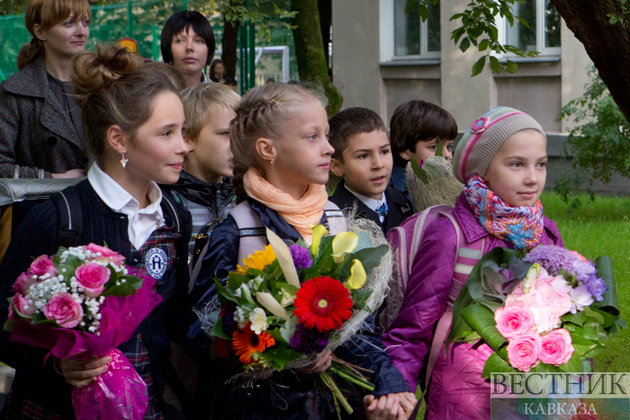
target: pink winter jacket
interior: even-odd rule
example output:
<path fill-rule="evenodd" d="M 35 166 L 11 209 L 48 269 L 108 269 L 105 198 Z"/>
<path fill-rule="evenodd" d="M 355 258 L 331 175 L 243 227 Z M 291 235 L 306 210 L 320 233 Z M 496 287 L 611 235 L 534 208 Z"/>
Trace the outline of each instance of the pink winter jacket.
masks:
<path fill-rule="evenodd" d="M 383 337 L 383 342 L 394 364 L 401 372 L 411 388 L 415 389 L 421 368 L 429 351 L 436 323 L 445 311 L 454 271 L 457 243 L 455 230 L 449 218 L 442 217 L 428 226 L 414 261 L 401 311 Z M 462 343 L 449 350 L 448 359 L 442 350 L 433 372 L 427 405 L 426 419 L 490 419 L 490 391 L 489 382 L 481 377 L 484 364 L 492 351 L 485 343 L 473 345 Z M 490 235 L 477 220 L 462 194 L 458 199 L 453 213 L 460 226 L 463 242 L 471 243 L 486 236 L 484 254 L 497 247 L 514 248 L 511 244 Z M 564 246 L 554 221 L 544 218 L 544 234 L 539 244 Z"/>

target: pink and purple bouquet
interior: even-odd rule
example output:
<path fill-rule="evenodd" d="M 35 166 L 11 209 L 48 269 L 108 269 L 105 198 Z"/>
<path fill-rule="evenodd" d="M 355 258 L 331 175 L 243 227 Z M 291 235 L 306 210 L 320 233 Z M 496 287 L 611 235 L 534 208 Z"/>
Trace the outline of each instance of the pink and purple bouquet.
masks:
<path fill-rule="evenodd" d="M 494 351 L 486 363 L 482 376 L 489 377 L 491 372 L 502 371 L 549 371 L 582 372 L 582 361 L 590 359 L 604 348 L 609 335 L 625 327 L 625 322 L 619 317 L 612 263 L 609 257 L 599 257 L 594 264 L 576 252 L 555 246 L 538 246 L 526 255 L 519 251 L 497 248 L 484 256 L 475 267 L 453 307 L 453 325 L 447 343 L 462 341 L 470 342 L 485 341 Z"/>
<path fill-rule="evenodd" d="M 73 388 L 72 399 L 76 419 L 91 419 L 122 418 L 132 420 L 141 419 L 148 406 L 148 393 L 146 385 L 123 354 L 115 347 L 129 340 L 137 327 L 161 301 L 161 296 L 153 291 L 154 280 L 141 272 L 125 265 L 125 257 L 103 246 L 91 244 L 86 246 L 68 248 L 60 247 L 55 256 L 42 255 L 35 259 L 27 271 L 21 274 L 13 285 L 14 295 L 10 300 L 9 317 L 3 328 L 10 333 L 11 341 L 51 350 L 49 354 L 62 359 L 84 360 L 109 355 L 113 358 L 106 372 L 98 377 L 96 381 L 84 388 Z"/>

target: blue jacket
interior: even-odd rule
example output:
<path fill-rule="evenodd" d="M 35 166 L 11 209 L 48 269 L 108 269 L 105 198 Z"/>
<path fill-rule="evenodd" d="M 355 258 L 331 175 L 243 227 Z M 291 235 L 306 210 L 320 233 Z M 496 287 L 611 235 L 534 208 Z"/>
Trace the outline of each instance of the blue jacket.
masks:
<path fill-rule="evenodd" d="M 312 375 L 288 371 L 274 374 L 270 379 L 256 382 L 253 389 L 246 389 L 231 385 L 215 387 L 216 397 L 210 397 L 206 393 L 204 398 L 210 402 L 213 418 L 248 419 L 283 419 L 336 418 L 336 414 L 330 411 L 327 403 L 318 397 Z M 369 317 L 364 324 L 361 332 L 335 351 L 337 357 L 364 368 L 374 371 L 372 381 L 375 385 L 374 396 L 378 397 L 385 394 L 409 391 L 409 387 L 400 373 L 393 365 L 383 346 L 380 335 L 375 330 L 373 317 Z M 216 294 L 212 278 L 216 274 L 219 279 L 226 279 L 229 272 L 236 269 L 239 241 L 238 228 L 233 218 L 229 215 L 213 232 L 210 238 L 209 252 L 204 259 L 202 270 L 192 292 L 193 301 L 197 301 L 197 308 L 201 307 Z M 247 198 L 251 208 L 259 215 L 264 226 L 269 228 L 286 241 L 296 241 L 301 238 L 295 228 L 287 223 L 279 214 L 253 199 Z M 200 362 L 209 358 L 210 341 L 200 328 L 197 321 L 188 333 L 187 342 L 191 347 L 191 353 L 195 354 Z M 348 399 L 351 404 L 357 408 L 352 418 L 359 418 L 360 412 L 358 408 L 361 396 L 357 393 Z M 238 372 L 224 370 L 222 380 Z M 207 368 L 215 374 L 220 367 L 212 368 Z M 202 375 L 200 371 L 199 379 L 213 375 Z M 327 221 L 325 216 L 320 223 L 325 224 Z M 212 379 L 220 380 L 220 374 Z M 211 404 L 219 400 L 221 404 Z"/>

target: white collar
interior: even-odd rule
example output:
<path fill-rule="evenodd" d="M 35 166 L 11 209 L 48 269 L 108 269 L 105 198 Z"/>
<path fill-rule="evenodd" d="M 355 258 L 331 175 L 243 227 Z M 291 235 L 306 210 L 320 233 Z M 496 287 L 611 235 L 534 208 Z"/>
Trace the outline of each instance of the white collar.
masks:
<path fill-rule="evenodd" d="M 381 200 L 376 200 L 372 198 L 365 196 L 354 191 L 348 187 L 347 183 L 344 183 L 345 188 L 356 197 L 372 210 L 376 212 L 378 208 L 380 208 L 383 204 L 387 204 L 386 195 L 384 191 Z"/>
<path fill-rule="evenodd" d="M 101 169 L 95 161 L 88 172 L 88 180 L 98 195 L 109 208 L 116 212 L 123 212 L 122 210 L 131 203 L 131 205 L 146 214 L 157 212 L 162 213 L 160 204 L 162 199 L 162 194 L 160 189 L 156 183 L 151 180 L 147 196 L 150 202 L 149 206 L 141 210 L 139 208 L 139 202 L 112 178 Z"/>

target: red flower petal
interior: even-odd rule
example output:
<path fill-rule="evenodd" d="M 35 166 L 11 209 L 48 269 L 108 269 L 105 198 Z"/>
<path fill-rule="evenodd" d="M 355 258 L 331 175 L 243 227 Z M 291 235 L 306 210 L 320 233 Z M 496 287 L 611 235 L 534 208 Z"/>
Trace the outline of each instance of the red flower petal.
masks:
<path fill-rule="evenodd" d="M 296 294 L 294 314 L 299 318 L 300 323 L 304 324 L 305 328 L 311 329 L 315 327 L 321 332 L 339 328 L 351 317 L 352 313 L 351 309 L 353 304 L 349 291 L 337 280 L 326 276 L 322 276 L 309 280 L 302 284 L 301 288 Z"/>

